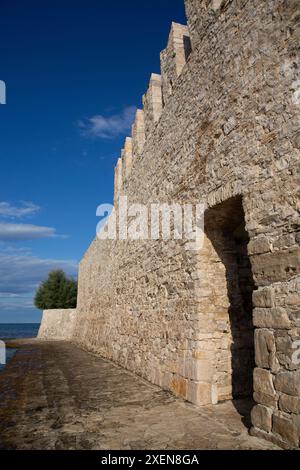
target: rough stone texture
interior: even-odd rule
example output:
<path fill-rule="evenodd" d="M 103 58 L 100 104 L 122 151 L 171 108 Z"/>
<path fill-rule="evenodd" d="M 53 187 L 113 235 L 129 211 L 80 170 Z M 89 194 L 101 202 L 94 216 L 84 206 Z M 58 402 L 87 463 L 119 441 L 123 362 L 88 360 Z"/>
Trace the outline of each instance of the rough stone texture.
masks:
<path fill-rule="evenodd" d="M 258 308 L 254 309 L 253 316 L 253 320 L 254 326 L 261 328 L 270 328 L 289 329 L 291 325 L 290 321 L 287 314 L 286 310 L 280 307 L 275 308 Z"/>
<path fill-rule="evenodd" d="M 275 397 L 276 393 L 273 382 L 273 377 L 271 373 L 267 370 L 259 368 L 255 368 L 254 371 L 254 391 L 257 392 L 262 393 L 271 397 Z"/>
<path fill-rule="evenodd" d="M 300 398 L 284 394 L 281 394 L 279 401 L 279 406 L 280 410 L 290 413 L 294 413 L 298 415 L 300 415 Z"/>
<path fill-rule="evenodd" d="M 144 449 L 148 450 L 221 449 L 255 449 L 259 450 L 278 449 L 278 447 L 248 435 L 244 421 L 248 419 L 249 406 L 247 401 L 241 401 L 223 403 L 216 406 L 196 407 L 114 365 L 110 362 L 89 354 L 66 342 L 44 342 L 37 341 L 30 344 L 22 341 L 10 346 L 22 348 L 0 375 L 0 449 L 70 450 L 74 449 L 115 450 Z"/>
<path fill-rule="evenodd" d="M 143 110 L 138 109 L 136 113 L 136 117 L 134 123 L 132 127 L 133 152 L 134 156 L 137 157 L 142 155 L 143 149 L 145 142 L 145 131 L 144 118 L 144 114 Z"/>
<path fill-rule="evenodd" d="M 44 310 L 41 323 L 38 334 L 38 338 L 44 340 L 70 340 L 72 339 L 75 322 L 76 314 L 76 309 L 55 309 L 53 310 Z"/>
<path fill-rule="evenodd" d="M 162 80 L 160 75 L 152 73 L 151 76 L 148 90 L 147 91 L 143 98 L 144 114 L 145 129 L 145 133 L 146 137 L 150 135 L 155 125 L 160 118 L 162 111 L 163 102 L 162 99 Z"/>
<path fill-rule="evenodd" d="M 124 181 L 125 179 L 130 177 L 132 165 L 132 139 L 128 137 L 126 139 L 124 148 L 122 152 L 122 156 L 124 163 Z"/>
<path fill-rule="evenodd" d="M 179 75 L 180 75 L 191 52 L 191 47 L 188 28 L 184 25 L 178 24 L 173 22 L 171 28 L 167 47 L 161 54 L 162 89 L 164 104 L 172 94 L 174 85 Z"/>
<path fill-rule="evenodd" d="M 254 426 L 267 432 L 270 432 L 272 428 L 272 411 L 268 407 L 261 405 L 257 405 L 252 409 L 251 416 L 251 420 Z"/>
<path fill-rule="evenodd" d="M 272 430 L 274 434 L 278 434 L 284 440 L 288 441 L 293 445 L 297 447 L 299 444 L 299 436 L 298 431 L 296 426 L 290 419 L 289 415 L 282 412 L 276 412 L 273 416 L 273 425 Z"/>
<path fill-rule="evenodd" d="M 129 202 L 145 204 L 177 201 L 194 204 L 200 201 L 206 203 L 204 248 L 198 251 L 187 250 L 185 240 L 94 241 L 80 264 L 78 308 L 73 340 L 84 348 L 102 355 L 156 384 L 198 404 L 212 403 L 251 393 L 254 357 L 251 291 L 253 297 L 257 368 L 254 373 L 254 398 L 276 416 L 274 430 L 267 432 L 254 427 L 253 431 L 284 446 L 295 446 L 294 414 L 277 415 L 282 393 L 299 397 L 299 365 L 292 362 L 293 344 L 300 337 L 300 267 L 299 162 L 300 108 L 297 99 L 299 91 L 299 2 L 295 0 L 213 0 L 185 0 L 192 51 L 188 56 L 183 55 L 186 26 L 173 29 L 166 51 L 162 55 L 162 76 L 154 74 L 133 128 L 130 178 L 126 174 L 125 155 L 119 162 L 116 173 L 116 194 L 126 194 Z M 288 372 L 291 385 L 287 385 L 282 377 Z M 284 426 L 292 428 L 284 433 Z"/>
<path fill-rule="evenodd" d="M 281 368 L 278 361 L 276 358 L 276 349 L 275 338 L 273 332 L 267 329 L 260 328 L 255 331 L 255 357 L 256 365 L 261 368 L 271 369 L 272 373 L 277 371 Z"/>
<path fill-rule="evenodd" d="M 299 370 L 295 372 L 282 372 L 278 373 L 275 379 L 275 385 L 277 390 L 293 396 L 300 396 L 300 370 Z"/>

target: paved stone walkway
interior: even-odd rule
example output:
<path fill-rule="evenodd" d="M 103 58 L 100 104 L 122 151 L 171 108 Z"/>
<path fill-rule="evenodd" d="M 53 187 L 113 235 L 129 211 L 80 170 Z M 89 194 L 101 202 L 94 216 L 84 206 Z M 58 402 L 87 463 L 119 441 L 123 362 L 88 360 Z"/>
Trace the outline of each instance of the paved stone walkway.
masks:
<path fill-rule="evenodd" d="M 171 449 L 277 449 L 276 446 L 248 435 L 247 430 L 243 422 L 249 410 L 248 402 L 224 403 L 216 406 L 198 407 L 178 399 L 169 393 L 142 380 L 109 362 L 85 352 L 66 342 L 40 342 L 32 340 L 13 343 L 21 349 L 0 375 L 0 449 L 150 449 L 154 450 Z"/>

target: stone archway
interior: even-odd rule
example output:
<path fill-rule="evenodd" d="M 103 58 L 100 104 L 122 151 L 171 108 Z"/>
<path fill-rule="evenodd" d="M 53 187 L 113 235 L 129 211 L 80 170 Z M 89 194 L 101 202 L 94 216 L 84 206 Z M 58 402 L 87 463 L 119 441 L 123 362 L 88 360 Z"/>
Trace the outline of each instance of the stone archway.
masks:
<path fill-rule="evenodd" d="M 209 312 L 212 320 L 214 340 L 214 359 L 212 383 L 218 402 L 230 399 L 252 397 L 253 391 L 252 377 L 255 365 L 254 352 L 254 329 L 252 319 L 252 296 L 254 285 L 249 257 L 247 251 L 249 238 L 245 228 L 245 220 L 241 196 L 229 199 L 205 212 L 205 235 L 206 281 L 210 280 L 212 294 L 210 298 Z"/>

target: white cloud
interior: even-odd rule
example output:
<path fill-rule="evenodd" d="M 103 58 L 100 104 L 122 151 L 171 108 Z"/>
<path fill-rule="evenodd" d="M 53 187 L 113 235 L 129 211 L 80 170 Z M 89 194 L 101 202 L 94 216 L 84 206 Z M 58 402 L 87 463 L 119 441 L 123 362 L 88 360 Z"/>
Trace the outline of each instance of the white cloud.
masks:
<path fill-rule="evenodd" d="M 34 256 L 26 255 L 7 255 L 5 252 L 0 254 L 0 310 L 13 310 L 19 308 L 32 308 L 33 304 L 32 300 L 36 289 L 40 282 L 46 278 L 49 272 L 55 269 L 63 269 L 68 275 L 77 276 L 78 263 L 74 260 L 42 259 Z"/>
<path fill-rule="evenodd" d="M 133 106 L 129 106 L 124 109 L 121 113 L 112 115 L 110 116 L 96 115 L 83 121 L 79 121 L 79 126 L 83 135 L 89 137 L 108 139 L 114 138 L 118 136 L 123 135 L 130 129 L 134 119 L 137 108 Z"/>
<path fill-rule="evenodd" d="M 17 245 L 13 243 L 11 244 L 6 243 L 8 242 L 2 241 L 0 239 L 0 254 L 12 254 L 17 255 L 15 254 L 23 255 L 23 256 L 27 255 L 31 256 L 32 252 L 32 249 L 29 247 L 25 247 L 17 246 Z"/>
<path fill-rule="evenodd" d="M 31 202 L 22 202 L 20 207 L 13 206 L 13 205 L 8 202 L 4 201 L 0 202 L 0 215 L 1 217 L 10 218 L 20 218 L 28 216 L 35 215 L 40 209 L 40 207 L 36 205 Z"/>
<path fill-rule="evenodd" d="M 0 224 L 0 241 L 21 241 L 37 239 L 46 238 L 52 238 L 58 236 L 55 229 L 51 227 L 46 227 L 28 224 L 1 223 Z"/>
<path fill-rule="evenodd" d="M 29 299 L 25 297 L 21 296 L 14 296 L 16 297 L 8 296 L 0 296 L 0 311 L 13 311 L 27 309 L 34 309 L 35 307 L 34 308 L 33 298 Z"/>
<path fill-rule="evenodd" d="M 47 238 L 66 238 L 66 236 L 57 234 L 55 228 L 30 224 L 18 223 L 11 221 L 3 221 L 3 219 L 19 219 L 26 217 L 35 215 L 40 209 L 40 207 L 30 202 L 23 202 L 17 205 L 13 205 L 8 202 L 2 201 L 0 204 L 0 229 L 0 311 L 18 312 L 23 309 L 33 309 L 33 299 L 35 291 L 37 287 L 43 279 L 47 278 L 48 273 L 55 269 L 62 269 L 69 275 L 76 276 L 77 272 L 77 262 L 72 260 L 42 259 L 33 255 L 30 248 L 26 248 L 15 245 L 15 242 L 33 240 Z"/>

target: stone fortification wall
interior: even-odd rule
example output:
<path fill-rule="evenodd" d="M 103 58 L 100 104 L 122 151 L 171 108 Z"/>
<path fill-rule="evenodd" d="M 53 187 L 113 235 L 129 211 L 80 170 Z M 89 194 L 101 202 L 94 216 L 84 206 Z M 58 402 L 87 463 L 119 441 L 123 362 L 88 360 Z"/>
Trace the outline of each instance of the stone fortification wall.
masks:
<path fill-rule="evenodd" d="M 76 309 L 54 309 L 52 310 L 44 310 L 40 327 L 38 334 L 38 339 L 47 340 L 70 340 L 72 339 L 75 322 L 76 313 Z"/>
<path fill-rule="evenodd" d="M 198 251 L 187 250 L 185 240 L 95 240 L 80 264 L 78 305 L 73 340 L 80 345 L 115 361 L 130 370 L 196 404 L 208 404 L 253 393 L 257 404 L 252 413 L 253 433 L 287 447 L 299 446 L 300 366 L 292 361 L 293 345 L 300 335 L 300 276 L 299 159 L 300 153 L 299 62 L 299 3 L 295 0 L 225 0 L 185 0 L 189 26 L 172 24 L 168 45 L 161 55 L 161 75 L 152 74 L 149 87 L 143 99 L 143 108 L 137 112 L 131 136 L 127 138 L 115 172 L 115 204 L 117 209 L 119 195 L 126 195 L 129 203 L 197 203 L 202 200 L 206 205 L 204 248 Z"/>

